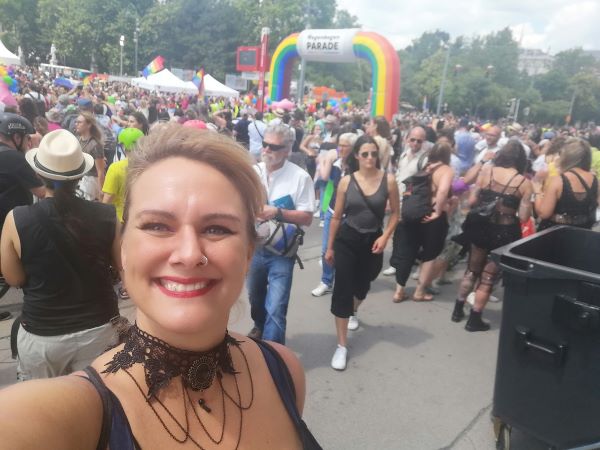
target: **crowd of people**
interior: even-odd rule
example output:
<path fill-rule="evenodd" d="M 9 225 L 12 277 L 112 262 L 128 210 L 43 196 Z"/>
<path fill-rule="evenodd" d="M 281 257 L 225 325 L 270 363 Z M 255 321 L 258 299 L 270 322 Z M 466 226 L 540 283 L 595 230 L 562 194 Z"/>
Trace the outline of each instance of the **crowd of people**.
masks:
<path fill-rule="evenodd" d="M 433 301 L 448 279 L 445 273 L 465 257 L 467 269 L 458 285 L 451 322 L 465 320 L 465 303 L 472 305 L 464 328 L 471 333 L 491 328 L 481 315 L 502 273 L 489 252 L 529 233 L 559 224 L 591 229 L 597 220 L 600 130 L 591 125 L 583 128 L 522 125 L 512 121 L 480 122 L 468 117 L 432 117 L 425 113 L 400 113 L 391 123 L 384 116 L 370 117 L 366 108 L 332 109 L 325 104 L 288 111 L 274 107 L 264 114 L 240 99 L 206 99 L 198 96 L 162 94 L 99 80 L 70 90 L 53 84 L 52 76 L 30 68 L 14 72 L 22 87 L 17 106 L 4 105 L 0 118 L 0 211 L 2 223 L 0 269 L 7 284 L 23 289 L 23 309 L 13 328 L 19 379 L 53 378 L 37 385 L 14 386 L 0 393 L 0 401 L 11 408 L 10 436 L 19 444 L 60 440 L 65 448 L 132 448 L 190 442 L 201 448 L 200 441 L 274 448 L 320 448 L 300 418 L 304 399 L 304 374 L 294 354 L 285 347 L 287 314 L 295 266 L 306 227 L 316 218 L 322 228 L 322 274 L 310 294 L 318 298 L 331 293 L 332 332 L 338 340 L 330 364 L 335 371 L 347 369 L 349 332 L 360 328 L 358 310 L 368 295 L 371 282 L 381 274 L 395 277 L 396 289 L 389 294 L 393 303 Z M 246 286 L 254 326 L 246 336 L 227 333 L 228 313 Z M 49 414 L 60 395 L 68 403 L 50 424 L 24 436 L 17 428 Z M 130 326 L 119 316 L 118 299 L 131 299 L 137 307 L 136 324 Z M 386 246 L 392 248 L 388 267 L 382 271 Z M 417 279 L 416 288 L 409 293 L 408 279 Z M 0 319 L 10 319 L 10 312 L 0 312 Z M 278 408 L 267 407 L 279 396 Z"/>

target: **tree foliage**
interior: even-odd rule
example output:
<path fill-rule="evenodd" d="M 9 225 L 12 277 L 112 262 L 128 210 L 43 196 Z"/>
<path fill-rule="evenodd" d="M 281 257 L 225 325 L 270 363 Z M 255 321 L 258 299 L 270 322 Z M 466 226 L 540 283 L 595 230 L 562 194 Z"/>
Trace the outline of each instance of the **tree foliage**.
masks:
<path fill-rule="evenodd" d="M 139 25 L 138 71 L 159 54 L 165 57 L 168 66 L 195 69 L 201 66 L 221 80 L 226 73 L 235 73 L 235 50 L 240 45 L 259 45 L 261 28 L 270 28 L 270 55 L 284 37 L 307 28 L 359 28 L 358 19 L 345 10 L 338 8 L 335 0 L 164 0 L 0 0 L 1 39 L 15 52 L 20 45 L 29 63 L 48 61 L 52 42 L 56 45 L 59 63 L 88 69 L 95 61 L 98 71 L 119 73 L 121 51 L 119 37 L 124 36 L 123 60 L 124 72 L 135 76 L 134 32 Z M 574 120 L 600 120 L 600 67 L 593 57 L 577 48 L 558 53 L 548 73 L 529 76 L 518 71 L 519 48 L 509 28 L 486 35 L 468 38 L 451 36 L 443 30 L 426 31 L 400 53 L 402 85 L 401 100 L 419 106 L 428 98 L 431 109 L 436 109 L 448 47 L 449 61 L 443 103 L 456 114 L 468 114 L 491 120 L 506 115 L 511 98 L 520 98 L 522 111 L 527 108 L 529 120 L 562 122 L 573 104 Z M 358 105 L 367 98 L 372 76 L 370 64 L 363 60 L 348 64 L 307 63 L 306 81 L 315 85 L 324 85 L 348 92 Z"/>

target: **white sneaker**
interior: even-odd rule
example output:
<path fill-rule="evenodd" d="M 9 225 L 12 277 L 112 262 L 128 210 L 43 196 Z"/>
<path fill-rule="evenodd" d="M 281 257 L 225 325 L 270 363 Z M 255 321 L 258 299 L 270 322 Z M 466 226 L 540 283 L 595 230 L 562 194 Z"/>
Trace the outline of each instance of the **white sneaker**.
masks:
<path fill-rule="evenodd" d="M 319 218 L 321 213 L 320 209 L 317 209 L 317 210 L 313 215 L 314 218 Z"/>
<path fill-rule="evenodd" d="M 355 314 L 349 317 L 348 325 L 347 326 L 348 330 L 354 331 L 358 329 L 359 327 L 359 322 Z"/>
<path fill-rule="evenodd" d="M 324 228 L 324 220 L 320 220 L 319 225 L 320 228 Z"/>
<path fill-rule="evenodd" d="M 396 270 L 394 267 L 390 266 L 390 267 L 386 269 L 381 273 L 385 276 L 391 276 L 395 275 L 396 271 Z"/>
<path fill-rule="evenodd" d="M 475 301 L 475 292 L 471 292 L 467 297 L 466 301 L 472 306 L 474 305 Z M 498 297 L 491 295 L 490 294 L 489 301 L 495 303 L 496 303 L 501 301 Z"/>
<path fill-rule="evenodd" d="M 322 282 L 320 282 L 318 286 L 314 289 L 311 292 L 312 296 L 319 297 L 332 292 L 332 288 Z"/>
<path fill-rule="evenodd" d="M 467 296 L 466 301 L 466 302 L 472 306 L 474 306 L 475 302 L 475 292 L 472 292 Z"/>
<path fill-rule="evenodd" d="M 345 370 L 347 363 L 347 348 L 342 346 L 338 345 L 334 354 L 331 361 L 331 367 L 336 370 Z"/>

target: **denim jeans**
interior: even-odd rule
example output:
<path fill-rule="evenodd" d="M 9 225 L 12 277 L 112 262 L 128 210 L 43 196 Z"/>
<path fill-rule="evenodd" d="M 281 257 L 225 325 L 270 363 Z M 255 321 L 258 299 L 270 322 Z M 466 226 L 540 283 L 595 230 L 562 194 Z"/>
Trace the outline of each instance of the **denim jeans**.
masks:
<path fill-rule="evenodd" d="M 277 256 L 259 247 L 254 253 L 247 279 L 247 286 L 251 309 L 251 315 L 256 327 L 261 330 L 263 339 L 285 344 L 286 317 L 290 295 L 295 259 L 289 257 Z"/>
<path fill-rule="evenodd" d="M 326 252 L 329 236 L 329 230 L 331 219 L 333 215 L 329 209 L 325 214 L 324 219 L 324 226 L 322 236 L 322 276 L 321 281 L 328 286 L 332 287 L 334 282 L 335 270 L 333 266 L 331 266 L 325 262 L 324 256 Z"/>

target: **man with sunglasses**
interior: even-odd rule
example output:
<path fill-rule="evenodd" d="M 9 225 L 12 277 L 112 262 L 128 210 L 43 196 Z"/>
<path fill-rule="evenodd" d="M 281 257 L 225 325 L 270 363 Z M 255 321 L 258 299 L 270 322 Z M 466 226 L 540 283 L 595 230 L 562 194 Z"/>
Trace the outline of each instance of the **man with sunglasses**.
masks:
<path fill-rule="evenodd" d="M 401 201 L 405 188 L 404 181 L 424 168 L 427 162 L 427 152 L 431 145 L 426 140 L 426 133 L 423 127 L 418 126 L 411 129 L 405 141 L 405 146 L 406 150 L 400 156 L 398 162 L 398 167 L 396 173 L 396 179 L 399 188 L 400 200 Z M 393 276 L 396 272 L 395 267 L 391 266 L 382 272 L 386 276 Z M 395 256 L 392 255 L 391 262 Z"/>
<path fill-rule="evenodd" d="M 262 145 L 262 162 L 254 165 L 267 194 L 267 203 L 257 217 L 260 222 L 274 220 L 286 223 L 291 223 L 301 226 L 309 226 L 312 221 L 315 202 L 313 183 L 308 173 L 288 160 L 295 139 L 292 129 L 284 124 L 268 125 L 265 130 Z M 291 288 L 295 258 L 277 255 L 262 247 L 258 247 L 255 251 L 247 277 L 247 285 L 254 327 L 248 335 L 253 338 L 261 338 L 285 344 L 286 317 Z"/>

